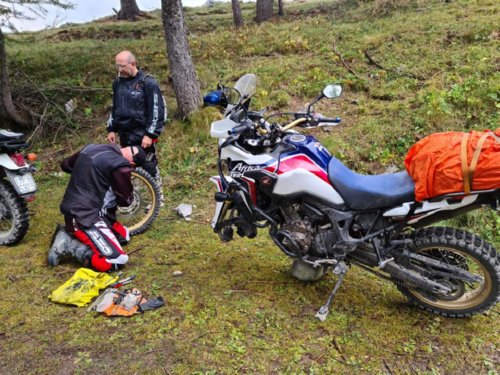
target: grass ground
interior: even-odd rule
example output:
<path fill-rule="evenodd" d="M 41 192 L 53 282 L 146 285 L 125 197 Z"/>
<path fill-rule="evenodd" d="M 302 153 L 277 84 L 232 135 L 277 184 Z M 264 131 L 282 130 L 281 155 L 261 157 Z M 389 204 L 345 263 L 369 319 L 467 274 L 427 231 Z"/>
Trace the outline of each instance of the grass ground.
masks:
<path fill-rule="evenodd" d="M 351 373 L 434 374 L 495 373 L 499 362 L 498 341 L 498 311 L 464 320 L 445 319 L 410 307 L 395 286 L 353 267 L 337 296 L 330 317 L 323 323 L 314 318 L 315 311 L 325 300 L 335 280 L 332 274 L 314 284 L 300 282 L 288 276 L 289 260 L 271 243 L 263 231 L 255 240 L 238 240 L 225 244 L 220 242 L 208 225 L 211 214 L 210 191 L 191 198 L 196 207 L 193 222 L 178 220 L 172 210 L 176 203 L 171 200 L 151 230 L 135 238 L 128 246 L 128 251 L 143 245 L 147 246 L 132 256 L 125 270 L 126 275 L 138 275 L 133 285 L 151 297 L 162 295 L 167 303 L 160 309 L 129 318 L 110 318 L 86 312 L 86 308 L 75 308 L 53 304 L 46 297 L 71 276 L 78 266 L 70 263 L 54 268 L 46 267 L 46 254 L 54 224 L 60 219 L 57 204 L 63 193 L 61 177 L 48 177 L 43 180 L 37 200 L 31 207 L 33 216 L 32 228 L 21 245 L 11 248 L 0 248 L 0 287 L 5 293 L 1 303 L 0 342 L 2 353 L 0 364 L 3 374 L 91 373 L 95 374 L 115 372 L 119 367 L 121 373 L 184 374 L 275 373 L 300 374 Z M 183 271 L 182 277 L 173 277 L 173 271 Z"/>
<path fill-rule="evenodd" d="M 13 37 L 7 45 L 18 95 L 31 96 L 41 91 L 57 106 L 76 98 L 77 109 L 68 122 L 54 106 L 48 108 L 46 117 L 55 120 L 42 137 L 34 137 L 34 150 L 39 152 L 38 197 L 30 206 L 32 217 L 31 228 L 21 245 L 0 249 L 0 287 L 5 293 L 0 303 L 0 374 L 102 373 L 205 374 L 257 373 L 313 374 L 338 373 L 497 374 L 500 362 L 498 310 L 466 320 L 445 319 L 411 308 L 394 286 L 355 268 L 351 269 L 326 322 L 318 322 L 313 315 L 326 298 L 335 279 L 332 274 L 315 284 L 300 283 L 287 274 L 290 263 L 261 231 L 255 240 L 238 239 L 228 244 L 221 243 L 209 227 L 213 206 L 208 177 L 215 172 L 215 142 L 208 137 L 209 124 L 216 112 L 207 108 L 184 123 L 174 119 L 166 129 L 159 152 L 168 204 L 150 231 L 133 239 L 127 250 L 147 245 L 132 256 L 125 275 L 138 275 L 134 285 L 150 296 L 162 295 L 167 306 L 127 319 L 111 319 L 87 313 L 84 309 L 51 304 L 46 297 L 79 267 L 72 263 L 53 269 L 46 266 L 46 254 L 53 228 L 61 219 L 58 208 L 68 177 L 54 175 L 59 160 L 88 141 L 105 141 L 104 121 L 109 104 L 114 54 L 125 47 L 135 51 L 145 69 L 155 74 L 165 90 L 170 112 L 175 113 L 160 19 L 129 24 L 105 21 Z M 186 11 L 192 51 L 203 92 L 213 88 L 219 80 L 229 84 L 248 71 L 258 73 L 260 84 L 254 107 L 298 108 L 315 96 L 327 82 L 342 82 L 346 92 L 341 100 L 325 102 L 317 109 L 326 115 L 342 115 L 343 124 L 330 133 L 316 132 L 321 142 L 350 167 L 362 172 L 381 172 L 388 164 L 400 167 L 408 146 L 421 137 L 433 131 L 498 128 L 500 80 L 498 68 L 499 7 L 496 1 L 390 1 L 354 2 L 289 3 L 286 17 L 258 27 L 250 21 L 253 11 L 248 3 L 243 10 L 247 26 L 239 31 L 232 30 L 229 6 Z M 456 220 L 455 224 L 478 233 L 500 249 L 499 217 L 488 210 Z M 178 221 L 172 209 L 180 203 L 196 203 L 193 222 Z M 369 64 L 365 50 L 380 67 Z M 180 278 L 172 275 L 177 269 L 184 273 Z M 24 78 L 26 73 L 38 91 Z"/>

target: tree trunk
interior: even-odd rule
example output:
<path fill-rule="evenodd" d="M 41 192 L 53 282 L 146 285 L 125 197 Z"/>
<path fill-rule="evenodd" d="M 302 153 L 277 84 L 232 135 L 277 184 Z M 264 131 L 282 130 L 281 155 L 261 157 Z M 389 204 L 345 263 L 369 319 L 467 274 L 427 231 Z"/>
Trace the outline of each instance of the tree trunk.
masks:
<path fill-rule="evenodd" d="M 174 91 L 178 107 L 178 113 L 183 119 L 196 110 L 201 106 L 201 95 L 196 73 L 192 60 L 187 39 L 187 34 L 184 20 L 181 0 L 162 0 L 162 17 L 165 34 L 166 44 L 170 71 L 172 78 Z"/>
<path fill-rule="evenodd" d="M 272 18 L 273 14 L 273 0 L 257 0 L 256 5 L 256 22 L 259 23 L 266 21 Z"/>
<path fill-rule="evenodd" d="M 16 109 L 12 100 L 7 60 L 7 55 L 6 53 L 4 36 L 0 28 L 0 104 L 0 113 L 1 117 L 9 122 L 14 122 L 19 128 L 27 128 L 31 123 L 30 119 L 25 113 L 21 113 Z"/>
<path fill-rule="evenodd" d="M 278 16 L 282 17 L 283 15 L 284 17 L 284 13 L 283 0 L 278 0 Z"/>
<path fill-rule="evenodd" d="M 243 21 L 241 13 L 241 9 L 240 7 L 239 0 L 231 0 L 232 4 L 232 8 L 233 14 L 234 24 L 236 28 L 239 28 L 243 26 Z"/>
<path fill-rule="evenodd" d="M 117 19 L 120 20 L 125 20 L 134 21 L 140 16 L 143 14 L 137 5 L 136 0 L 120 0 L 121 8 L 119 12 L 117 14 Z"/>

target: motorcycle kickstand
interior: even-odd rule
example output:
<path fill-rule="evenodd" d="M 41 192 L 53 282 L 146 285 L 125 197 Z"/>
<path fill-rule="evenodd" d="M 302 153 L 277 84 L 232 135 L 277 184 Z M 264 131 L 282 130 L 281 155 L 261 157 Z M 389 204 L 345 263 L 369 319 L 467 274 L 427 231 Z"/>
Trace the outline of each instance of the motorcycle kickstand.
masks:
<path fill-rule="evenodd" d="M 317 318 L 321 321 L 325 321 L 329 313 L 329 308 L 332 302 L 335 295 L 343 281 L 348 269 L 344 261 L 342 261 L 337 264 L 333 270 L 334 274 L 338 275 L 338 279 L 332 291 L 329 296 L 327 301 L 324 305 L 320 307 L 315 316 Z"/>

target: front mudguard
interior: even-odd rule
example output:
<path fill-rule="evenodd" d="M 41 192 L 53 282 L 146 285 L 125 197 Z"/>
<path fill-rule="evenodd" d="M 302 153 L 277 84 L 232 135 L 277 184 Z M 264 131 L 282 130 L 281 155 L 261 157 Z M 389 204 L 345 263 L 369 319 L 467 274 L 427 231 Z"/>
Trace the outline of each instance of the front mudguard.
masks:
<path fill-rule="evenodd" d="M 211 225 L 214 230 L 218 230 L 217 225 L 223 218 L 228 208 L 229 202 L 216 202 L 215 212 L 212 220 Z M 218 192 L 224 192 L 225 190 L 224 184 L 220 176 L 212 176 L 209 180 L 215 184 Z M 228 176 L 225 176 L 226 181 L 232 182 L 232 178 Z"/>

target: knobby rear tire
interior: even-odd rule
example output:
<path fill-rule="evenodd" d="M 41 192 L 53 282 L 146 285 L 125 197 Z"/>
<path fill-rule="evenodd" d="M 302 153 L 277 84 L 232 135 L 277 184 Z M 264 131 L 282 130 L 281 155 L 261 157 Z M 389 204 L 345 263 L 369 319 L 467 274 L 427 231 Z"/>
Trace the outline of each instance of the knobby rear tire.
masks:
<path fill-rule="evenodd" d="M 18 196 L 16 192 L 9 182 L 5 180 L 0 180 L 0 201 L 1 213 L 0 223 L 2 221 L 2 228 L 9 220 L 11 223 L 9 229 L 4 231 L 0 230 L 0 245 L 10 246 L 15 245 L 21 241 L 26 234 L 29 227 L 29 211 L 25 200 Z"/>
<path fill-rule="evenodd" d="M 155 180 L 148 172 L 141 168 L 137 168 L 132 171 L 132 182 L 134 186 L 134 201 L 130 207 L 119 207 L 117 214 L 118 220 L 124 224 L 129 230 L 131 236 L 143 233 L 150 227 L 159 214 L 160 204 L 160 192 Z M 141 201 L 141 195 L 138 189 L 145 191 L 151 201 L 144 206 Z"/>
<path fill-rule="evenodd" d="M 408 297 L 411 303 L 425 310 L 444 316 L 458 318 L 469 317 L 486 311 L 500 301 L 500 258 L 495 249 L 488 243 L 477 236 L 462 230 L 446 227 L 430 227 L 418 230 L 414 236 L 414 243 L 410 251 L 422 254 L 426 253 L 435 258 L 443 257 L 467 269 L 471 272 L 482 272 L 484 280 L 477 290 L 464 291 L 468 285 L 457 283 L 464 288 L 461 296 L 447 296 L 431 295 L 404 287 L 397 287 L 401 292 Z"/>

